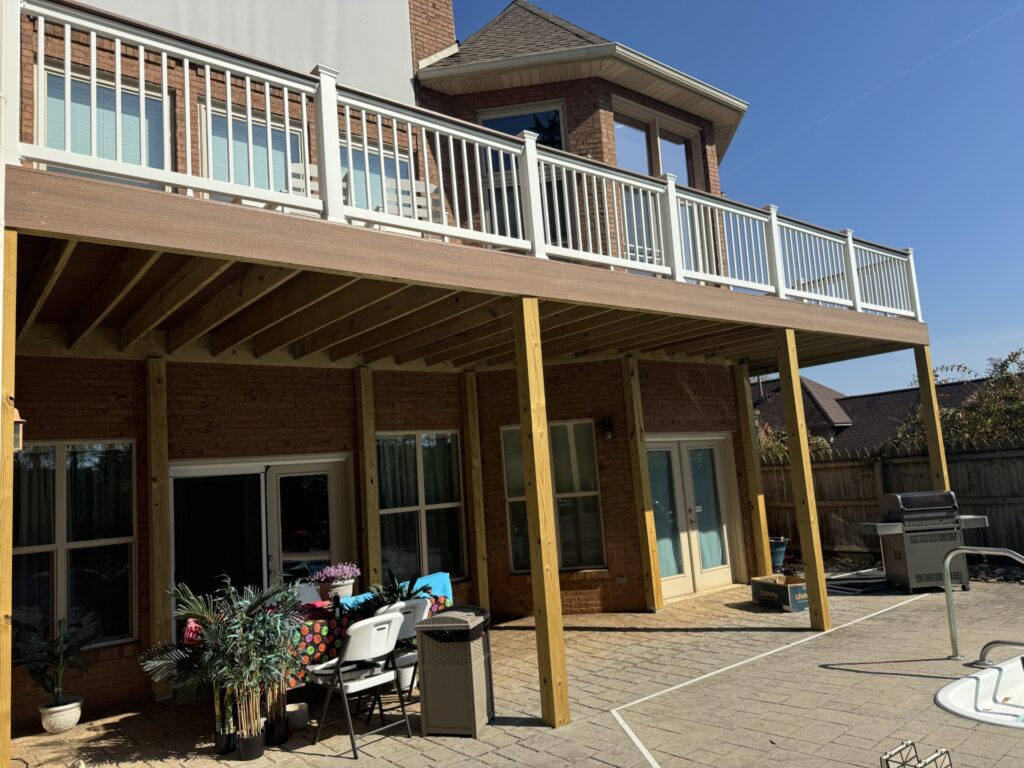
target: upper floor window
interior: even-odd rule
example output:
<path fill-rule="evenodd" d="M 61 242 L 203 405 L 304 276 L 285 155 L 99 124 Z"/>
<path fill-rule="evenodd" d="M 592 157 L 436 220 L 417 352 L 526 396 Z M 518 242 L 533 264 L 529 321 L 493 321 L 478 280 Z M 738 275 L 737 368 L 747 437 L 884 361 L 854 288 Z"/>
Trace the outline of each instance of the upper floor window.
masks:
<path fill-rule="evenodd" d="M 482 110 L 477 113 L 478 120 L 483 126 L 514 136 L 525 130 L 537 133 L 539 144 L 557 149 L 566 149 L 563 133 L 563 108 L 560 102 L 538 104 L 526 104 L 494 109 Z"/>
<path fill-rule="evenodd" d="M 674 174 L 679 185 L 704 188 L 704 174 L 700 151 L 701 135 L 699 127 L 621 98 L 613 98 L 615 148 L 617 164 L 621 168 L 656 177 L 668 173 Z"/>

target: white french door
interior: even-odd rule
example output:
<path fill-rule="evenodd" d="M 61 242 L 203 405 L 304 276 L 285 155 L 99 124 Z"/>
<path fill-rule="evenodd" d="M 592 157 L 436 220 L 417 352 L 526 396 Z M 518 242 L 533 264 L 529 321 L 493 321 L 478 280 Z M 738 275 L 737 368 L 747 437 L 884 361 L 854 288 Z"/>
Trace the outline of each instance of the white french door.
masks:
<path fill-rule="evenodd" d="M 729 534 L 730 508 L 735 497 L 726 483 L 727 452 L 728 442 L 725 438 L 695 439 L 648 440 L 647 455 L 655 522 L 660 573 L 664 598 L 668 600 L 734 582 Z"/>

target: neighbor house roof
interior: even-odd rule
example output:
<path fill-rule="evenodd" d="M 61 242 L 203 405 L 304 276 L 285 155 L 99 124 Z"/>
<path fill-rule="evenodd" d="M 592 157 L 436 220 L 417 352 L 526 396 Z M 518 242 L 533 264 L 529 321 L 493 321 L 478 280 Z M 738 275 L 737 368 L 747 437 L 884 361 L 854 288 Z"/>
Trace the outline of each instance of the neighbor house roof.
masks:
<path fill-rule="evenodd" d="M 880 447 L 895 437 L 900 426 L 912 416 L 920 403 L 920 393 L 917 387 L 860 395 L 847 396 L 803 376 L 805 415 L 809 429 L 819 435 L 823 429 L 829 429 L 834 436 L 831 442 L 833 450 L 871 451 Z M 779 430 L 785 430 L 780 385 L 777 379 L 751 384 L 754 406 L 759 413 L 761 422 Z M 940 408 L 957 408 L 984 383 L 985 379 L 969 380 L 937 384 L 936 391 Z"/>
<path fill-rule="evenodd" d="M 709 120 L 714 126 L 715 143 L 719 157 L 723 156 L 747 107 L 746 102 L 621 44 L 587 31 L 524 0 L 513 0 L 501 13 L 478 31 L 459 44 L 456 51 L 419 69 L 417 77 L 424 86 L 453 95 L 498 90 L 520 86 L 594 77 L 606 79 Z"/>

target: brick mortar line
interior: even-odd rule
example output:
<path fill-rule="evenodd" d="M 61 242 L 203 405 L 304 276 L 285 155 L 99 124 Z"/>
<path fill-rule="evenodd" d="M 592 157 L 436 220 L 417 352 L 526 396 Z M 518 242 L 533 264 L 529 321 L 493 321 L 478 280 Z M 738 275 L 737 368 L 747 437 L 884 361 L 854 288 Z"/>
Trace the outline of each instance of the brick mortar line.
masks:
<path fill-rule="evenodd" d="M 609 711 L 652 768 L 660 768 L 660 765 L 641 740 L 620 715 L 620 711 L 683 688 L 717 675 L 737 668 L 825 636 L 899 608 L 928 596 L 930 592 L 909 598 L 899 603 L 855 619 L 826 631 L 805 637 L 685 681 L 614 708 Z"/>

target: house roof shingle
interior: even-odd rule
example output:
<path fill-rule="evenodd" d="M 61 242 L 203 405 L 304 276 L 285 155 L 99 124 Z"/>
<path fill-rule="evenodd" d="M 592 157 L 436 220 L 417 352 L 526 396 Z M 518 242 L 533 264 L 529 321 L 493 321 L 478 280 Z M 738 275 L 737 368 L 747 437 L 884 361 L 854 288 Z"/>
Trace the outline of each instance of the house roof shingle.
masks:
<path fill-rule="evenodd" d="M 430 65 L 428 69 L 438 69 L 454 65 L 499 60 L 510 56 L 574 48 L 611 42 L 604 38 L 583 29 L 524 0 L 513 0 L 501 13 L 475 33 L 459 44 L 457 52 Z"/>

